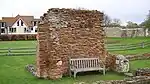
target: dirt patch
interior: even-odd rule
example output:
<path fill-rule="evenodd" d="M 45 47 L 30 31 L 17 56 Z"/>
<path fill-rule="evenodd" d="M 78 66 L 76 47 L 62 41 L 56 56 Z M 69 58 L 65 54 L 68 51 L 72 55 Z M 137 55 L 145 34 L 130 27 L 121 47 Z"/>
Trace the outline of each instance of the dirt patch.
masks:
<path fill-rule="evenodd" d="M 142 55 L 144 56 L 150 56 L 150 53 L 146 53 L 144 54 Z"/>

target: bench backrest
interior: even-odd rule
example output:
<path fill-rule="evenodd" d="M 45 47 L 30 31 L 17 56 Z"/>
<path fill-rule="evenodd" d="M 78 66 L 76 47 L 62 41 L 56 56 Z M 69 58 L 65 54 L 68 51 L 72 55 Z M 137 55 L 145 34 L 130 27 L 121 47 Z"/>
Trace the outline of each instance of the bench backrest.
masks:
<path fill-rule="evenodd" d="M 100 62 L 99 58 L 72 58 L 74 59 L 70 59 L 70 69 L 72 69 L 77 68 L 75 69 L 82 68 L 95 68 L 100 67 Z M 102 65 L 101 67 L 103 67 Z"/>

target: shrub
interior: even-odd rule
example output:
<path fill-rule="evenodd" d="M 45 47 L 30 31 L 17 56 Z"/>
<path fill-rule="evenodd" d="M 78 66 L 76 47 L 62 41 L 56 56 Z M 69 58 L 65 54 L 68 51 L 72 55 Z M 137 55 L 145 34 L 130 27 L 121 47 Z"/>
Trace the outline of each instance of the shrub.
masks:
<path fill-rule="evenodd" d="M 21 40 L 36 40 L 36 35 L 38 34 L 14 34 L 12 35 L 0 35 L 0 40 L 3 41 L 8 41 Z"/>

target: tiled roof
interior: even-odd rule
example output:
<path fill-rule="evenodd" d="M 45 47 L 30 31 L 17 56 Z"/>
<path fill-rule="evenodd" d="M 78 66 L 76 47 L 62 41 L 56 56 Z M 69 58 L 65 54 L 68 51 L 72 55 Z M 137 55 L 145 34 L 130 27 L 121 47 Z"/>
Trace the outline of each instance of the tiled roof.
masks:
<path fill-rule="evenodd" d="M 35 19 L 32 21 L 41 21 L 41 19 Z"/>
<path fill-rule="evenodd" d="M 32 21 L 34 20 L 34 16 L 22 16 L 18 15 L 15 17 L 2 17 L 2 21 L 5 22 L 6 22 L 7 26 L 12 26 L 18 19 L 22 19 L 25 23 L 27 26 L 32 26 Z"/>
<path fill-rule="evenodd" d="M 20 18 L 28 25 L 26 26 L 32 26 L 32 21 L 34 20 L 34 16 L 22 16 L 18 15 L 16 16 L 17 20 Z"/>
<path fill-rule="evenodd" d="M 14 22 L 16 19 L 15 17 L 2 17 L 2 22 L 6 22 L 7 24 L 7 26 L 12 26 Z"/>

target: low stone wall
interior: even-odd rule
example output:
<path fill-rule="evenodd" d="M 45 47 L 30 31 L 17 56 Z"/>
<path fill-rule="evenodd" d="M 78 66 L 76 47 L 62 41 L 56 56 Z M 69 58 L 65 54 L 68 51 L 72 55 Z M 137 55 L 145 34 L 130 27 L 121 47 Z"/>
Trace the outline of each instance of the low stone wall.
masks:
<path fill-rule="evenodd" d="M 135 75 L 138 76 L 150 76 L 150 68 L 139 68 L 141 69 L 137 69 Z"/>
<path fill-rule="evenodd" d="M 37 76 L 36 70 L 34 65 L 30 64 L 28 65 L 26 65 L 25 69 L 29 72 L 34 76 Z"/>
<path fill-rule="evenodd" d="M 129 28 L 123 29 L 120 27 L 104 27 L 105 33 L 107 37 L 123 37 L 121 36 L 131 37 L 131 36 L 133 33 L 135 37 L 140 36 L 144 36 L 144 29 L 142 28 Z M 135 33 L 134 34 L 134 32 L 135 32 Z M 150 36 L 150 33 L 149 34 Z"/>
<path fill-rule="evenodd" d="M 135 60 L 139 60 L 150 59 L 150 53 L 145 53 L 147 54 L 137 55 L 126 56 L 126 58 L 130 60 L 131 61 Z"/>
<path fill-rule="evenodd" d="M 98 81 L 91 83 L 90 84 L 150 84 L 150 77 L 146 76 L 137 76 L 135 77 L 122 80 L 117 80 L 103 81 Z M 90 83 L 81 82 L 83 83 L 74 83 L 77 84 L 88 84 Z"/>

